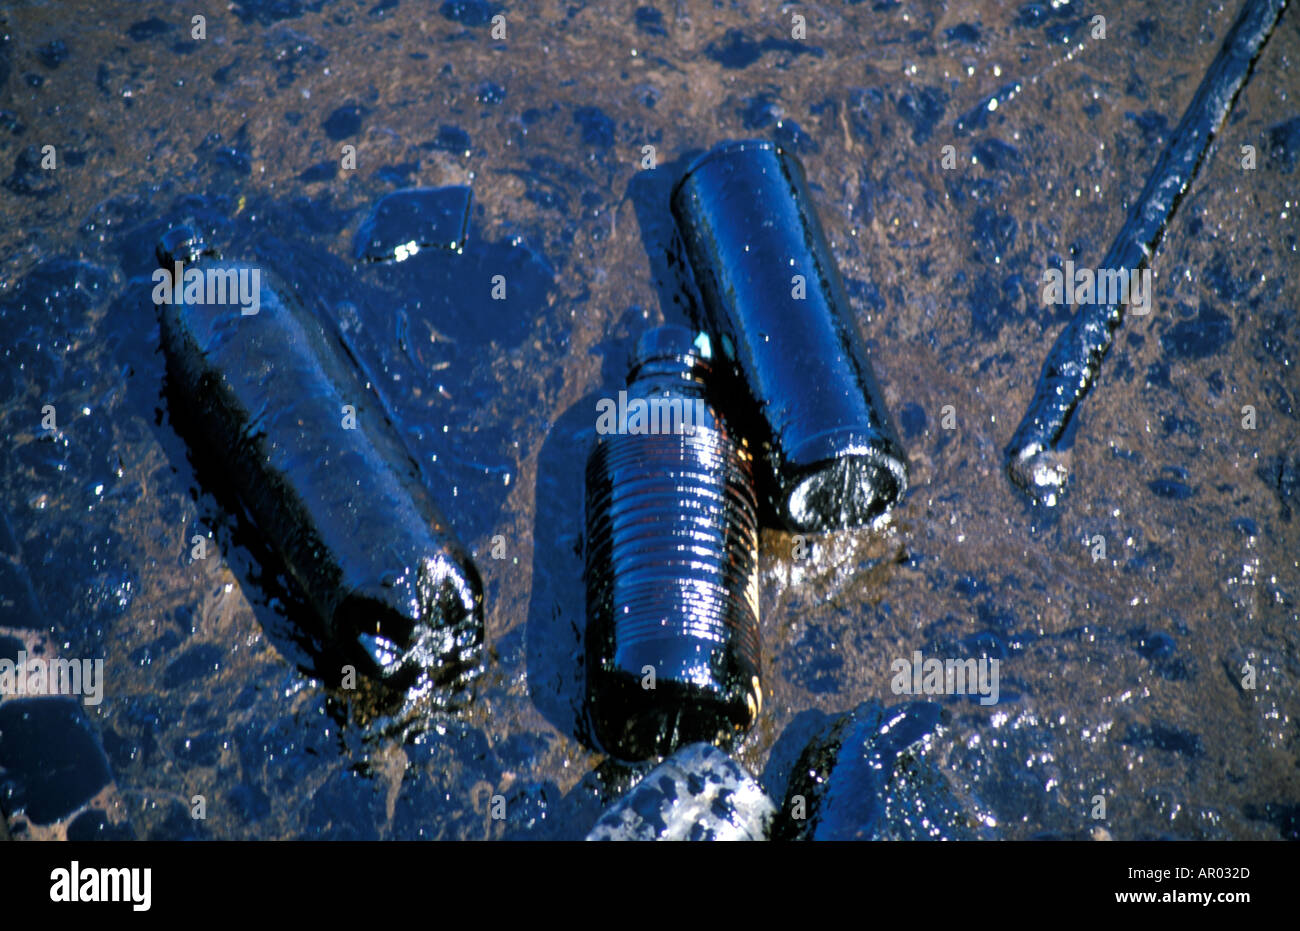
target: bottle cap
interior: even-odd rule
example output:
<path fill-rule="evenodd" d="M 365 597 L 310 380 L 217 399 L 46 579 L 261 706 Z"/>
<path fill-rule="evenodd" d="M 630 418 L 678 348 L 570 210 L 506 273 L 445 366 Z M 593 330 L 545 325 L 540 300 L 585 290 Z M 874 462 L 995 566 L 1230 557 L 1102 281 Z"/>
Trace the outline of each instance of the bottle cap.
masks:
<path fill-rule="evenodd" d="M 171 266 L 177 262 L 192 263 L 203 255 L 216 255 L 215 251 L 208 246 L 202 234 L 193 226 L 186 224 L 168 230 L 161 238 L 156 247 L 156 257 L 162 266 Z"/>
<path fill-rule="evenodd" d="M 645 332 L 639 339 L 630 364 L 629 381 L 634 380 L 646 366 L 652 363 L 671 363 L 671 368 L 688 370 L 691 374 L 707 370 L 712 357 L 712 350 L 708 336 L 703 333 L 696 333 L 685 327 L 676 325 L 665 325 Z"/>

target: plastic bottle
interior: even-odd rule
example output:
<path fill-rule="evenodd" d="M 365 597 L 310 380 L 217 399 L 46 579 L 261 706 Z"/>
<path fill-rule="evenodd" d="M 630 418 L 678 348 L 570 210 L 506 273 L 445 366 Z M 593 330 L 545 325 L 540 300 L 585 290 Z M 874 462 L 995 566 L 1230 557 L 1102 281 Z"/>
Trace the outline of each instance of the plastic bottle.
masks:
<path fill-rule="evenodd" d="M 171 229 L 156 248 L 161 266 L 174 273 L 154 291 L 161 307 L 161 332 L 175 421 L 195 453 L 219 467 L 209 471 L 228 481 L 267 543 L 277 552 L 323 624 L 325 644 L 370 678 L 402 687 L 423 679 L 438 685 L 462 684 L 478 672 L 483 634 L 483 598 L 480 577 L 433 502 L 412 459 L 376 399 L 349 362 L 337 338 L 263 267 L 217 258 L 192 228 Z M 225 299 L 220 292 L 208 287 L 225 277 Z"/>
<path fill-rule="evenodd" d="M 598 740 L 609 753 L 623 759 L 643 759 L 695 741 L 725 744 L 752 724 L 761 706 L 758 618 L 758 534 L 751 454 L 715 407 L 709 392 L 710 354 L 707 344 L 697 345 L 684 327 L 663 327 L 645 334 L 637 348 L 625 392 L 604 402 L 586 475 L 587 672 L 590 717 Z"/>
<path fill-rule="evenodd" d="M 722 358 L 734 367 L 754 403 L 754 428 L 745 423 L 767 468 L 760 476 L 765 497 L 776 515 L 793 531 L 822 531 L 864 526 L 886 511 L 907 488 L 907 463 L 867 358 L 852 324 L 852 308 L 813 207 L 801 165 L 793 156 L 767 141 L 744 141 L 721 144 L 694 161 L 674 189 L 670 204 Z"/>

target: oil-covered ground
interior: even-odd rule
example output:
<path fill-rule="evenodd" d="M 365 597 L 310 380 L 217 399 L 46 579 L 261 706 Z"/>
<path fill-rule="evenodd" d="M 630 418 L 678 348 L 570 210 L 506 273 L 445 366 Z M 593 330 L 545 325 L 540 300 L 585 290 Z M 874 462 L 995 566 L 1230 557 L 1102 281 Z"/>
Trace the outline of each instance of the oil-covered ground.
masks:
<path fill-rule="evenodd" d="M 628 349 L 647 326 L 686 320 L 687 298 L 668 255 L 668 189 L 689 157 L 725 138 L 772 137 L 800 156 L 911 463 L 912 485 L 885 528 L 823 537 L 798 561 L 788 534 L 763 531 L 761 593 L 765 701 L 759 723 L 734 753 L 780 805 L 794 761 L 825 718 L 872 700 L 893 704 L 891 661 L 913 655 L 1001 659 L 999 703 L 950 696 L 935 759 L 995 819 L 998 837 L 1271 838 L 1300 836 L 1300 408 L 1297 235 L 1300 184 L 1300 9 L 1286 12 L 1155 256 L 1152 313 L 1126 321 L 1078 421 L 1069 491 L 1058 509 L 1035 511 L 1004 475 L 1002 450 L 1031 396 L 1044 354 L 1072 308 L 1043 306 L 1038 288 L 1048 265 L 1099 263 L 1238 10 L 1231 3 L 778 2 L 647 0 L 646 4 L 405 0 L 245 0 L 28 3 L 0 12 L 0 627 L 5 640 L 105 662 L 104 701 L 83 711 L 107 758 L 113 782 L 90 801 L 108 827 L 144 838 L 581 838 L 630 777 L 589 747 L 582 722 L 582 469 L 594 431 L 594 401 L 621 388 Z M 170 417 L 150 277 L 157 234 L 184 217 L 205 225 L 226 255 L 262 262 L 347 331 L 486 582 L 488 663 L 473 692 L 399 737 L 366 731 L 344 693 L 328 691 L 295 634 L 295 609 L 238 524 L 203 485 Z M 427 250 L 401 264 L 353 263 L 353 235 L 378 197 L 404 186 L 472 185 L 471 237 L 462 254 Z M 11 793 L 11 834 L 63 837 L 69 818 L 43 819 Z M 489 298 L 495 275 L 507 279 L 506 300 Z M 792 37 L 792 13 L 806 18 L 806 38 Z"/>

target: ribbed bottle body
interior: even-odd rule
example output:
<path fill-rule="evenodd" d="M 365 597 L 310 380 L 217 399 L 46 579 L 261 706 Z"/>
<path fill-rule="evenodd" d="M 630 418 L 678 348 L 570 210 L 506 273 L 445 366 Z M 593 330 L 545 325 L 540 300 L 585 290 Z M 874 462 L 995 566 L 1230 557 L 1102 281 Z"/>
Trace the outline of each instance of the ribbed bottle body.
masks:
<path fill-rule="evenodd" d="M 634 419 L 598 439 L 587 466 L 586 541 L 588 683 L 591 717 L 599 741 L 612 755 L 631 760 L 669 752 L 677 746 L 699 740 L 723 744 L 750 726 L 760 706 L 757 570 L 758 533 L 752 457 L 709 402 L 704 385 L 655 360 L 633 379 L 626 394 L 628 408 L 683 402 L 673 410 L 691 411 L 687 428 L 679 421 L 655 433 L 639 432 Z"/>

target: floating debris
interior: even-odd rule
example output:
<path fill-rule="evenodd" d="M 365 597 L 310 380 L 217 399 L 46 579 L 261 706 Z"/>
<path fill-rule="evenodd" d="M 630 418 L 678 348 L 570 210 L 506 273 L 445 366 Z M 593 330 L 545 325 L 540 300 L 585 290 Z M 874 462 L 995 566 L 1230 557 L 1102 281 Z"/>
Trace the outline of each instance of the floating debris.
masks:
<path fill-rule="evenodd" d="M 162 281 L 162 340 L 179 428 L 187 434 L 197 455 L 219 465 L 263 535 L 281 557 L 324 624 L 327 641 L 360 670 L 381 681 L 404 686 L 426 676 L 438 684 L 461 684 L 476 673 L 483 635 L 482 590 L 478 573 L 448 528 L 380 406 L 347 363 L 337 343 L 287 289 L 264 279 L 261 267 L 215 259 L 194 230 L 172 230 L 157 248 L 164 268 L 184 267 L 183 280 Z M 239 299 L 190 292 L 190 284 L 223 279 L 241 284 Z M 164 292 L 173 284 L 180 300 Z"/>
<path fill-rule="evenodd" d="M 1246 0 L 1215 58 L 1102 263 L 1102 269 L 1135 273 L 1148 265 L 1178 205 L 1194 179 L 1207 149 L 1245 83 L 1288 0 Z M 1068 427 L 1076 409 L 1093 385 L 1124 313 L 1122 301 L 1090 303 L 1081 308 L 1058 336 L 1043 365 L 1033 399 L 1006 449 L 1008 474 L 1014 483 L 1038 502 L 1054 507 L 1068 479 Z"/>
<path fill-rule="evenodd" d="M 401 262 L 425 249 L 442 249 L 458 252 L 465 246 L 471 201 L 471 189 L 465 185 L 436 188 L 414 188 L 395 191 L 381 198 L 358 229 L 354 242 L 354 256 L 357 261 L 386 262 Z"/>
<path fill-rule="evenodd" d="M 767 141 L 740 141 L 719 145 L 693 163 L 672 193 L 672 209 L 723 357 L 735 365 L 762 417 L 751 430 L 769 462 L 775 481 L 766 497 L 779 518 L 796 531 L 823 531 L 867 525 L 889 508 L 907 487 L 907 464 L 877 385 L 850 318 L 851 306 L 815 212 L 801 166 L 794 156 Z"/>
<path fill-rule="evenodd" d="M 764 840 L 776 808 L 754 779 L 724 752 L 703 742 L 684 747 L 649 773 L 598 820 L 586 839 L 590 841 L 615 840 Z"/>
<path fill-rule="evenodd" d="M 588 703 L 597 738 L 608 752 L 623 759 L 643 759 L 694 741 L 726 743 L 751 726 L 761 706 L 758 618 L 758 527 L 751 455 L 712 404 L 710 394 L 711 352 L 694 344 L 689 329 L 663 326 L 642 336 L 629 375 L 627 391 L 598 405 L 597 442 L 587 465 L 587 605 Z"/>

